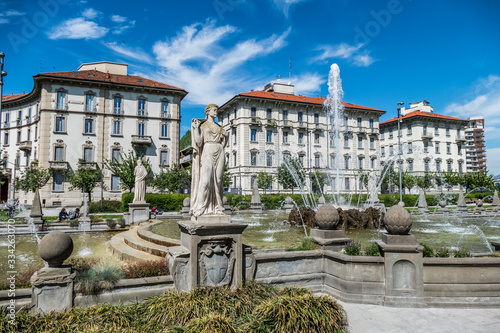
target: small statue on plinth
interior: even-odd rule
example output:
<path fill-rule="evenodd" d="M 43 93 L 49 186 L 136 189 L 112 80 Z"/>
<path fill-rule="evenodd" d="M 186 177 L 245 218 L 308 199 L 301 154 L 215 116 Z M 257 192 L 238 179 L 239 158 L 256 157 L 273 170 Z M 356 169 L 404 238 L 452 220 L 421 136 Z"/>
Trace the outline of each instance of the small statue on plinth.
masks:
<path fill-rule="evenodd" d="M 135 179 L 134 198 L 133 203 L 145 203 L 146 183 L 146 178 L 148 174 L 148 173 L 142 162 L 141 158 L 137 160 L 137 165 L 135 168 L 134 173 Z"/>

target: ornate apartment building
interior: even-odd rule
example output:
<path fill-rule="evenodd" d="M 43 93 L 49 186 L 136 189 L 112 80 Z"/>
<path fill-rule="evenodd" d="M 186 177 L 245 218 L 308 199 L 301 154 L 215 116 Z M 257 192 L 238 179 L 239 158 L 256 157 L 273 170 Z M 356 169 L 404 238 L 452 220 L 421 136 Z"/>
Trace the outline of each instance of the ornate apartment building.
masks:
<path fill-rule="evenodd" d="M 469 122 L 465 128 L 466 148 L 466 158 L 467 170 L 470 172 L 487 171 L 486 160 L 486 154 L 484 132 L 484 117 L 480 116 L 475 117 L 470 117 Z"/>
<path fill-rule="evenodd" d="M 469 121 L 435 113 L 427 101 L 410 103 L 410 108 L 402 108 L 400 125 L 401 131 L 401 136 L 400 140 L 402 149 L 401 157 L 403 170 L 422 176 L 426 171 L 434 172 L 453 171 L 462 173 L 467 171 L 465 142 L 466 143 L 465 128 Z M 394 169 L 398 171 L 398 117 L 380 123 L 381 158 L 384 163 L 393 163 Z"/>
<path fill-rule="evenodd" d="M 220 107 L 219 122 L 229 133 L 229 140 L 226 150 L 233 191 L 241 190 L 245 194 L 250 194 L 255 177 L 258 172 L 266 172 L 275 176 L 275 180 L 267 192 L 272 193 L 284 191 L 277 181 L 277 171 L 286 156 L 298 157 L 302 162 L 308 178 L 311 171 L 317 170 L 329 174 L 330 182 L 323 190 L 327 193 L 338 188 L 343 193 L 351 193 L 361 189 L 359 178 L 360 173 L 365 170 L 378 171 L 380 166 L 379 153 L 379 118 L 385 111 L 344 102 L 344 118 L 340 127 L 341 136 L 339 141 L 341 156 L 338 160 L 335 156 L 334 142 L 328 117 L 324 107 L 325 98 L 294 95 L 294 85 L 282 84 L 279 79 L 277 83 L 269 84 L 261 91 L 252 91 L 236 95 Z M 336 170 L 335 160 L 340 161 L 338 174 Z M 308 179 L 310 185 L 314 184 L 314 180 Z"/>
<path fill-rule="evenodd" d="M 53 170 L 53 175 L 46 186 L 41 189 L 41 197 L 46 206 L 80 205 L 82 201 L 81 191 L 69 191 L 69 185 L 64 176 L 64 171 L 70 169 L 76 170 L 80 162 L 92 168 L 103 168 L 105 189 L 103 195 L 104 199 L 120 200 L 122 192 L 119 187 L 119 178 L 106 170 L 103 162 L 107 159 L 119 159 L 119 154 L 133 149 L 150 159 L 154 174 L 173 162 L 178 164 L 179 154 L 180 101 L 188 94 L 183 89 L 142 77 L 127 74 L 127 65 L 108 62 L 82 64 L 77 71 L 42 73 L 34 76 L 34 88 L 30 93 L 4 96 L 1 119 L 1 156 L 9 162 L 1 171 L 1 176 L 5 182 L 1 187 L 1 201 L 12 197 L 12 180 L 20 175 L 24 168 L 33 163 Z M 33 194 L 19 191 L 14 194 L 23 203 L 30 203 Z M 101 188 L 96 188 L 93 194 L 93 200 L 101 199 Z"/>

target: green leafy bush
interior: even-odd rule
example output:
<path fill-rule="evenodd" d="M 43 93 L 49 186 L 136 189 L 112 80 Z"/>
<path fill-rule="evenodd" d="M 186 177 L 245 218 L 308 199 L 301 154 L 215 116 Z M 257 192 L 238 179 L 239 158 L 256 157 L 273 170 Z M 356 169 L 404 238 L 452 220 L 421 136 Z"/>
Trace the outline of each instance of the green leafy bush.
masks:
<path fill-rule="evenodd" d="M 450 257 L 450 252 L 448 248 L 444 247 L 440 248 L 436 253 L 436 256 L 439 257 Z"/>
<path fill-rule="evenodd" d="M 380 250 L 378 245 L 376 243 L 372 243 L 370 246 L 366 247 L 364 252 L 365 254 L 365 256 L 381 256 Z"/>
<path fill-rule="evenodd" d="M 420 245 L 424 247 L 423 253 L 423 257 L 434 257 L 434 250 L 430 247 L 427 245 L 423 243 L 420 243 Z"/>
<path fill-rule="evenodd" d="M 458 258 L 465 258 L 470 256 L 470 252 L 465 249 L 460 248 L 458 249 L 453 251 L 453 257 Z"/>
<path fill-rule="evenodd" d="M 141 278 L 148 277 L 169 275 L 168 263 L 164 258 L 159 260 L 155 260 L 135 263 L 128 264 L 122 268 L 124 274 L 127 279 L 134 278 Z"/>
<path fill-rule="evenodd" d="M 121 201 L 113 200 L 103 200 L 102 205 L 102 211 L 101 208 L 101 203 L 100 201 L 92 202 L 89 203 L 89 213 L 101 213 L 99 212 L 108 213 L 119 213 L 124 211 L 122 208 L 122 203 Z"/>
<path fill-rule="evenodd" d="M 361 246 L 360 242 L 358 242 L 351 240 L 345 246 L 345 254 L 349 255 L 354 256 L 360 255 L 361 250 Z"/>
<path fill-rule="evenodd" d="M 171 193 L 166 194 L 154 193 L 145 193 L 145 201 L 151 204 L 151 207 L 158 207 L 162 208 L 165 212 L 173 212 L 180 211 L 183 206 L 183 200 L 190 195 L 183 194 Z M 133 201 L 134 193 L 124 193 L 122 196 L 122 206 L 125 212 L 128 210 L 128 205 Z"/>

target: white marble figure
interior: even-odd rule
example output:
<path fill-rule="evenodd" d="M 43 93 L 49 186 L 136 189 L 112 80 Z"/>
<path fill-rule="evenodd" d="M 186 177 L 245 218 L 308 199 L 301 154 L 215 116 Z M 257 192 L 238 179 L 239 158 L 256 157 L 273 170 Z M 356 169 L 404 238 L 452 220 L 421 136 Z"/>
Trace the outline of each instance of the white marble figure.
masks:
<path fill-rule="evenodd" d="M 191 194 L 191 207 L 190 211 L 193 216 L 198 217 L 202 215 L 224 215 L 223 198 L 223 177 L 225 165 L 225 160 L 224 147 L 226 146 L 228 134 L 222 127 L 215 122 L 218 112 L 218 106 L 214 104 L 209 104 L 205 109 L 206 119 L 192 119 L 191 129 L 193 152 Z"/>
<path fill-rule="evenodd" d="M 373 171 L 369 173 L 368 181 L 369 201 L 372 205 L 378 202 L 378 193 L 377 180 L 375 172 L 373 172 Z"/>
<path fill-rule="evenodd" d="M 142 163 L 141 159 L 137 159 L 137 165 L 135 168 L 134 173 L 135 179 L 134 198 L 133 203 L 145 203 L 146 183 L 147 171 L 143 164 Z"/>

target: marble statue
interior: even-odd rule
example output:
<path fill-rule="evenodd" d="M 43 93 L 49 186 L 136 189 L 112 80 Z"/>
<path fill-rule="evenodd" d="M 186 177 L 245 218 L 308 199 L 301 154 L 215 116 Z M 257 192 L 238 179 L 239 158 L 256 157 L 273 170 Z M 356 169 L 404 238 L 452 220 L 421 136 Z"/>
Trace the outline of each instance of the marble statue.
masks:
<path fill-rule="evenodd" d="M 191 194 L 191 214 L 195 217 L 203 215 L 224 215 L 223 198 L 223 177 L 225 165 L 225 159 L 224 148 L 227 144 L 228 134 L 222 127 L 215 122 L 218 112 L 218 106 L 214 104 L 209 104 L 205 109 L 206 119 L 193 119 L 191 125 L 191 129 L 193 152 Z"/>
<path fill-rule="evenodd" d="M 134 173 L 135 179 L 134 198 L 133 203 L 145 203 L 146 183 L 146 178 L 148 174 L 148 173 L 146 169 L 142 163 L 141 159 L 137 159 L 137 165 L 135 168 Z"/>

